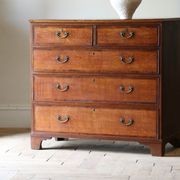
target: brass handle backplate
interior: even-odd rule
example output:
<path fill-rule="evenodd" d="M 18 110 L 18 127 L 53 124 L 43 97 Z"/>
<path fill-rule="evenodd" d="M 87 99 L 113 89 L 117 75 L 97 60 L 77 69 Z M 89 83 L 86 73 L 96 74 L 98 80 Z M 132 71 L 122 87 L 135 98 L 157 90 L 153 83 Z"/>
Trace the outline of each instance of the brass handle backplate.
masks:
<path fill-rule="evenodd" d="M 132 64 L 134 61 L 134 57 L 130 57 L 126 58 L 122 56 L 120 56 L 120 61 L 124 64 Z"/>
<path fill-rule="evenodd" d="M 120 85 L 120 92 L 127 94 L 129 94 L 133 92 L 134 91 L 134 87 L 131 85 L 129 85 L 127 89 L 126 89 L 124 85 Z"/>
<path fill-rule="evenodd" d="M 69 56 L 63 56 L 65 57 L 57 56 L 56 59 L 57 62 L 61 64 L 63 64 L 67 62 L 68 62 L 69 58 Z"/>
<path fill-rule="evenodd" d="M 60 91 L 60 92 L 64 92 L 68 90 L 69 89 L 69 85 L 66 84 L 62 85 L 59 83 L 56 84 L 56 89 Z"/>
<path fill-rule="evenodd" d="M 120 36 L 123 38 L 130 39 L 134 37 L 135 36 L 135 32 L 131 32 L 130 30 L 130 33 L 128 29 L 124 31 L 122 31 L 120 32 Z"/>
<path fill-rule="evenodd" d="M 121 117 L 120 120 L 119 120 L 122 125 L 126 126 L 130 126 L 134 124 L 134 120 L 132 119 L 130 119 L 126 122 L 125 118 Z"/>
<path fill-rule="evenodd" d="M 67 115 L 63 115 L 65 116 L 58 115 L 57 118 L 57 120 L 61 123 L 65 123 L 69 121 L 70 119 L 71 118 Z"/>
<path fill-rule="evenodd" d="M 56 36 L 59 38 L 64 39 L 68 37 L 69 36 L 69 32 L 65 31 L 62 29 L 60 29 L 60 30 L 56 32 Z"/>

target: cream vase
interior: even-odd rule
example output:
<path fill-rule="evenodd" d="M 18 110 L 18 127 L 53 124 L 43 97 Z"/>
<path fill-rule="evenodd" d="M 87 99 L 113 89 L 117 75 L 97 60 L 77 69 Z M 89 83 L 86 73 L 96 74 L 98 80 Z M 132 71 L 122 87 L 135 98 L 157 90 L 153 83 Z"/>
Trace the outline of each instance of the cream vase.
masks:
<path fill-rule="evenodd" d="M 132 19 L 132 17 L 134 13 L 140 4 L 142 0 L 110 0 L 110 2 L 112 6 L 116 11 L 118 14 L 121 20 L 122 19 Z"/>

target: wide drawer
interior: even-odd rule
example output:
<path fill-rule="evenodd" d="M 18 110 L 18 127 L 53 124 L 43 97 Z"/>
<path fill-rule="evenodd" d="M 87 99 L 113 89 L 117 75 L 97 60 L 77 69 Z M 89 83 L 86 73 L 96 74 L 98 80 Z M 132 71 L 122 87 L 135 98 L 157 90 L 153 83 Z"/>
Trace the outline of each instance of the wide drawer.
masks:
<path fill-rule="evenodd" d="M 60 132 L 63 133 L 77 133 L 109 135 L 113 135 L 145 137 L 156 137 L 157 123 L 157 115 L 156 111 L 150 110 L 143 110 L 121 109 L 98 108 L 80 107 L 76 107 L 54 106 L 38 106 L 38 105 L 34 107 L 34 127 L 36 131 Z"/>
<path fill-rule="evenodd" d="M 158 27 L 141 26 L 137 27 L 129 26 L 99 26 L 97 29 L 97 44 L 101 46 L 106 45 L 113 45 L 132 46 L 150 46 L 150 45 L 154 46 L 158 45 L 159 42 L 158 37 Z"/>
<path fill-rule="evenodd" d="M 51 50 L 35 49 L 33 52 L 33 65 L 34 71 L 45 72 L 103 72 L 111 72 L 134 73 L 158 73 L 158 51 L 151 50 L 98 50 L 100 51 L 94 50 Z"/>
<path fill-rule="evenodd" d="M 40 44 L 41 45 L 52 44 L 56 44 L 65 46 L 82 45 L 88 45 L 88 46 L 92 45 L 92 27 L 70 27 L 52 26 L 36 26 L 38 27 L 34 27 L 34 44 L 36 45 Z"/>
<path fill-rule="evenodd" d="M 84 76 L 80 77 L 71 77 L 39 76 L 34 76 L 34 100 L 39 101 L 76 101 L 74 100 L 81 101 L 103 101 L 108 102 L 106 101 L 125 102 L 137 102 L 156 103 L 157 95 L 157 88 L 158 80 L 154 78 L 155 79 L 138 79 L 132 78 L 106 77 L 98 77 L 94 76 L 88 77 Z"/>

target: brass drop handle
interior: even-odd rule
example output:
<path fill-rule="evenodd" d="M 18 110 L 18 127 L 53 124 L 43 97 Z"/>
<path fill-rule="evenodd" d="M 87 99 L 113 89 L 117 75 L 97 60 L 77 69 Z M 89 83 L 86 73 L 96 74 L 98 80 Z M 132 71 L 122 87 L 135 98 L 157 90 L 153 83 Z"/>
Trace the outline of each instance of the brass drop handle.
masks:
<path fill-rule="evenodd" d="M 134 61 L 134 57 L 131 57 L 125 58 L 122 56 L 120 56 L 120 61 L 124 64 L 132 64 Z"/>
<path fill-rule="evenodd" d="M 61 30 L 56 32 L 56 36 L 61 39 L 64 39 L 68 37 L 69 36 L 69 32 L 63 30 L 63 29 L 59 29 Z"/>
<path fill-rule="evenodd" d="M 66 84 L 62 85 L 59 83 L 56 84 L 56 89 L 61 92 L 64 92 L 68 90 L 69 89 L 69 85 Z"/>
<path fill-rule="evenodd" d="M 135 36 L 135 32 L 130 32 L 127 30 L 125 31 L 120 32 L 120 36 L 123 38 L 130 39 L 134 37 Z"/>
<path fill-rule="evenodd" d="M 126 126 L 130 126 L 134 124 L 134 120 L 132 119 L 130 119 L 126 122 L 125 118 L 121 117 L 120 120 L 119 120 L 122 125 Z"/>
<path fill-rule="evenodd" d="M 70 119 L 71 118 L 67 115 L 63 115 L 65 116 L 58 115 L 57 118 L 57 120 L 61 123 L 65 123 L 69 121 Z"/>
<path fill-rule="evenodd" d="M 131 85 L 129 85 L 127 89 L 126 89 L 124 85 L 120 85 L 120 92 L 127 94 L 129 94 L 133 92 L 134 91 L 134 87 Z"/>
<path fill-rule="evenodd" d="M 69 56 L 63 56 L 65 57 L 58 56 L 55 58 L 58 63 L 63 64 L 67 62 L 68 62 L 69 58 Z"/>

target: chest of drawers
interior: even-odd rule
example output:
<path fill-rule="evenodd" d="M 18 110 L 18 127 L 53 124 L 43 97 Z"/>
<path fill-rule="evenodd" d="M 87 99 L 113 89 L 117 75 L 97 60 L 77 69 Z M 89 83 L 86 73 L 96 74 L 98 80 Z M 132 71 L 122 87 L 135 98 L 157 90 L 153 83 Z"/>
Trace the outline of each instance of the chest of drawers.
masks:
<path fill-rule="evenodd" d="M 40 149 L 42 141 L 49 138 L 90 138 L 137 141 L 144 144 L 149 145 L 152 155 L 162 156 L 164 154 L 166 142 L 170 142 L 173 146 L 180 146 L 180 123 L 178 110 L 180 99 L 180 19 L 161 19 L 157 20 L 31 20 L 31 31 L 32 87 L 32 120 L 31 145 L 33 149 Z"/>

